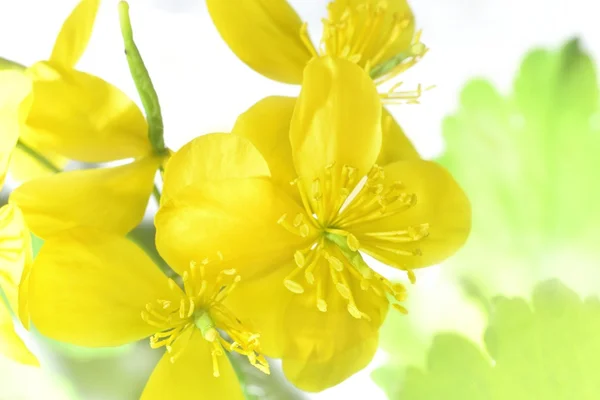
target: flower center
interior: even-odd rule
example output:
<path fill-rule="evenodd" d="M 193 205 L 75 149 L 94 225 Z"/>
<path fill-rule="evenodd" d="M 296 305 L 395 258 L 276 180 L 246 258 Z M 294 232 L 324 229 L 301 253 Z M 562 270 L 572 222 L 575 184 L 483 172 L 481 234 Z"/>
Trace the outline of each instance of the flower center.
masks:
<path fill-rule="evenodd" d="M 346 59 L 363 67 L 375 81 L 376 85 L 381 85 L 391 80 L 414 65 L 427 53 L 428 49 L 420 40 L 421 32 L 417 32 L 408 46 L 399 53 L 389 57 L 390 51 L 396 44 L 398 40 L 410 27 L 412 16 L 408 13 L 395 13 L 390 16 L 388 10 L 388 0 L 354 3 L 350 1 L 342 2 L 331 2 L 328 6 L 329 17 L 323 20 L 323 32 L 319 49 L 315 49 L 308 34 L 308 24 L 304 23 L 300 32 L 300 36 L 304 44 L 315 57 L 329 55 L 339 58 Z M 411 103 L 417 103 L 423 91 L 431 88 L 423 89 L 419 84 L 416 90 L 400 90 L 401 82 L 380 93 L 383 101 L 390 103 L 406 102 Z"/>
<path fill-rule="evenodd" d="M 306 212 L 300 213 L 290 219 L 286 213 L 278 221 L 286 230 L 303 237 L 308 237 L 312 228 L 319 232 L 312 244 L 305 249 L 297 250 L 294 255 L 296 267 L 284 280 L 285 287 L 294 293 L 300 294 L 305 292 L 306 284 L 316 288 L 316 307 L 323 312 L 327 312 L 326 290 L 334 289 L 347 303 L 348 312 L 355 318 L 370 318 L 356 305 L 356 295 L 351 287 L 360 287 L 360 291 L 369 292 L 392 300 L 393 307 L 405 314 L 406 309 L 393 301 L 403 301 L 406 297 L 406 288 L 398 283 L 394 284 L 370 268 L 359 251 L 362 241 L 375 249 L 405 256 L 413 257 L 422 255 L 420 248 L 408 250 L 398 248 L 398 244 L 413 244 L 426 238 L 429 233 L 429 224 L 422 224 L 393 231 L 369 231 L 361 228 L 359 238 L 350 232 L 357 225 L 392 217 L 410 209 L 417 204 L 416 194 L 407 192 L 401 181 L 386 182 L 383 168 L 375 165 L 360 182 L 356 167 L 344 166 L 341 170 L 339 193 L 333 189 L 334 178 L 331 173 L 332 167 L 328 166 L 321 178 L 315 178 L 310 186 L 296 180 Z M 407 269 L 409 280 L 414 283 L 415 275 L 411 269 Z M 388 265 L 396 265 L 390 259 Z"/>
<path fill-rule="evenodd" d="M 182 340 L 189 340 L 190 335 L 194 334 L 195 330 L 199 331 L 203 338 L 212 345 L 211 353 L 214 377 L 219 377 L 218 357 L 223 356 L 226 351 L 239 353 L 247 357 L 252 365 L 265 373 L 269 374 L 269 366 L 265 358 L 260 354 L 259 335 L 248 330 L 222 303 L 241 279 L 234 269 L 220 271 L 213 283 L 207 280 L 205 274 L 205 266 L 209 264 L 208 258 L 199 263 L 191 262 L 189 268 L 182 274 L 183 292 L 173 279 L 169 279 L 169 286 L 178 301 L 166 300 L 159 299 L 152 303 L 148 303 L 141 315 L 145 322 L 159 329 L 150 339 L 150 347 L 155 348 L 165 347 L 170 356 L 170 361 L 174 363 L 184 348 L 186 343 L 182 343 L 174 352 L 174 342 Z M 226 339 L 220 332 L 224 332 Z"/>

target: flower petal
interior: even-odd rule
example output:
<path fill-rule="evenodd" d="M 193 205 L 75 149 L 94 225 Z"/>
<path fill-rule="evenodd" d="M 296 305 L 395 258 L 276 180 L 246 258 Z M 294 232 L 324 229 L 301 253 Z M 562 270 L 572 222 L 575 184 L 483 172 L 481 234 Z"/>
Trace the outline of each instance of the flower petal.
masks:
<path fill-rule="evenodd" d="M 74 9 L 65 21 L 57 38 L 51 55 L 50 60 L 63 66 L 69 68 L 74 67 L 77 63 L 85 50 L 91 36 L 96 16 L 100 2 L 100 0 L 82 0 Z"/>
<path fill-rule="evenodd" d="M 289 380 L 302 390 L 316 392 L 338 384 L 367 365 L 375 354 L 378 342 L 378 330 L 387 314 L 388 304 L 387 299 L 362 291 L 358 282 L 350 280 L 349 285 L 359 309 L 370 316 L 371 320 L 353 318 L 347 310 L 347 301 L 340 296 L 330 281 L 324 281 L 327 312 L 321 312 L 317 307 L 316 288 L 309 285 L 303 294 L 293 294 L 283 286 L 284 277 L 296 267 L 292 261 L 286 265 L 259 279 L 242 280 L 227 299 L 227 307 L 240 318 L 248 320 L 248 326 L 260 334 L 261 348 L 268 357 L 282 358 L 284 369 Z"/>
<path fill-rule="evenodd" d="M 386 185 L 400 181 L 404 186 L 405 193 L 416 194 L 416 204 L 405 211 L 370 222 L 355 224 L 347 228 L 359 239 L 361 249 L 388 265 L 403 269 L 420 268 L 438 263 L 449 257 L 463 245 L 469 233 L 471 224 L 471 210 L 469 201 L 465 194 L 449 173 L 443 167 L 433 162 L 417 160 L 413 161 L 400 161 L 390 164 L 384 168 Z M 397 240 L 385 233 L 406 231 L 405 240 L 412 237 L 415 241 Z M 419 232 L 423 224 L 429 224 L 422 233 L 429 232 L 423 237 Z M 393 206 L 389 206 L 391 212 Z"/>
<path fill-rule="evenodd" d="M 5 291 L 10 306 L 17 315 L 23 316 L 24 324 L 27 328 L 28 316 L 27 305 L 23 298 L 17 298 L 17 289 L 27 274 L 32 262 L 32 256 L 31 237 L 26 225 L 22 214 L 17 206 L 9 204 L 0 208 L 0 259 L 1 263 L 0 272 L 0 289 Z M 8 296 L 9 292 L 14 294 L 14 296 Z"/>
<path fill-rule="evenodd" d="M 17 334 L 14 328 L 13 320 L 10 312 L 0 298 L 0 354 L 22 364 L 34 366 L 39 366 L 39 362 L 36 358 L 25 345 L 21 338 Z"/>
<path fill-rule="evenodd" d="M 48 176 L 57 172 L 52 168 L 50 168 L 33 157 L 21 146 L 17 145 L 12 155 L 10 162 L 10 173 L 12 177 L 21 182 L 26 182 L 31 180 Z M 43 149 L 31 142 L 26 141 L 22 136 L 18 141 L 25 144 L 26 146 L 40 154 L 52 164 L 57 169 L 62 169 L 68 164 L 68 159 L 54 152 Z"/>
<path fill-rule="evenodd" d="M 207 0 L 208 10 L 215 25 L 223 39 L 240 59 L 257 72 L 273 80 L 293 84 L 300 84 L 302 80 L 302 72 L 306 64 L 311 58 L 311 52 L 301 39 L 302 22 L 292 7 L 284 0 L 238 0 L 234 8 L 227 1 L 217 0 Z"/>
<path fill-rule="evenodd" d="M 413 160 L 417 160 L 421 158 L 412 143 L 404 133 L 402 129 L 389 112 L 383 107 L 382 120 L 382 134 L 383 132 L 381 149 L 376 164 L 383 167 L 396 161 Z"/>
<path fill-rule="evenodd" d="M 18 205 L 24 214 L 27 224 L 35 235 L 44 239 L 58 232 L 76 227 L 89 227 L 120 234 L 125 234 L 135 227 L 142 219 L 152 190 L 154 177 L 159 161 L 156 157 L 147 157 L 122 166 L 65 172 L 25 183 L 11 193 L 10 202 Z"/>
<path fill-rule="evenodd" d="M 32 322 L 41 333 L 51 338 L 73 344 L 92 347 L 116 346 L 142 339 L 156 332 L 156 328 L 146 323 L 140 316 L 146 305 L 159 299 L 179 301 L 177 294 L 169 289 L 167 278 L 143 251 L 125 238 L 88 229 L 75 229 L 57 235 L 45 241 L 35 260 L 29 279 L 29 305 Z"/>
<path fill-rule="evenodd" d="M 414 17 L 406 0 L 392 0 L 384 2 L 377 0 L 334 0 L 328 8 L 330 21 L 334 24 L 343 23 L 349 13 L 349 7 L 355 10 L 360 9 L 364 10 L 368 8 L 372 13 L 376 9 L 383 14 L 377 17 L 376 25 L 379 29 L 372 29 L 366 43 L 364 35 L 354 35 L 357 39 L 362 41 L 363 50 L 360 65 L 364 66 L 368 59 L 377 64 L 409 49 L 415 30 Z M 364 25 L 370 23 L 363 17 L 355 22 L 355 31 L 359 31 L 366 29 Z M 394 24 L 407 24 L 398 33 L 396 37 L 391 35 Z M 366 16 L 366 12 L 354 14 Z M 350 45 L 359 46 L 353 40 Z"/>
<path fill-rule="evenodd" d="M 314 179 L 326 180 L 325 175 L 326 167 L 333 165 L 331 174 L 334 178 L 331 191 L 326 197 L 337 198 L 342 185 L 342 172 L 346 165 L 356 169 L 356 176 L 362 177 L 369 171 L 375 162 L 380 151 L 382 139 L 381 126 L 381 103 L 374 84 L 367 74 L 356 65 L 346 60 L 325 57 L 312 60 L 306 68 L 302 90 L 298 99 L 291 123 L 290 138 L 296 171 L 310 194 Z"/>
<path fill-rule="evenodd" d="M 247 139 L 237 135 L 225 134 L 210 134 L 195 139 L 173 155 L 166 168 L 164 189 L 160 208 L 155 219 L 157 230 L 156 242 L 159 252 L 172 268 L 181 273 L 188 267 L 191 261 L 200 261 L 205 258 L 216 258 L 220 252 L 226 265 L 237 269 L 244 278 L 277 264 L 280 260 L 290 258 L 296 249 L 304 245 L 308 239 L 290 233 L 278 224 L 279 218 L 285 213 L 295 215 L 301 211 L 301 207 L 276 186 L 268 176 L 268 166 L 260 154 Z"/>
<path fill-rule="evenodd" d="M 273 96 L 263 99 L 254 105 L 238 118 L 232 132 L 249 139 L 262 155 L 268 164 L 271 176 L 275 183 L 301 204 L 301 199 L 297 188 L 290 184 L 297 176 L 293 162 L 292 152 L 289 135 L 290 123 L 296 102 L 296 98 Z"/>
<path fill-rule="evenodd" d="M 152 153 L 152 148 L 147 136 L 148 130 L 146 120 L 136 104 L 117 88 L 98 77 L 45 62 L 39 62 L 29 68 L 28 73 L 33 79 L 33 102 L 25 123 L 23 135 L 43 148 L 54 151 L 74 160 L 94 163 L 141 157 Z"/>
<path fill-rule="evenodd" d="M 2 187 L 10 159 L 12 153 L 19 137 L 19 112 L 22 103 L 26 100 L 31 88 L 31 83 L 23 73 L 19 71 L 10 70 L 0 71 L 0 85 L 2 88 L 0 95 L 0 126 L 2 130 L 0 137 L 0 188 Z"/>
<path fill-rule="evenodd" d="M 211 399 L 243 400 L 244 396 L 238 379 L 226 355 L 218 357 L 220 377 L 214 377 L 211 353 L 212 347 L 209 342 L 203 339 L 199 330 L 195 328 L 190 328 L 179 337 L 173 346 L 173 354 L 180 353 L 175 360 L 171 362 L 171 354 L 165 353 L 157 365 L 145 387 L 141 400 L 162 400 L 166 399 L 193 400 L 200 398 Z"/>

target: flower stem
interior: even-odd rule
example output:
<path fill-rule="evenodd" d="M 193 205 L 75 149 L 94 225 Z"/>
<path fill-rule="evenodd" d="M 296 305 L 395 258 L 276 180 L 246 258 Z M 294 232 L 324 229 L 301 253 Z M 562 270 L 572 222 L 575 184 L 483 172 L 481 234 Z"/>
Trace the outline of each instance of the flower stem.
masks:
<path fill-rule="evenodd" d="M 24 70 L 26 67 L 23 65 L 14 61 L 10 60 L 0 57 L 0 70 Z"/>
<path fill-rule="evenodd" d="M 125 1 L 120 1 L 118 7 L 121 31 L 125 47 L 125 52 L 131 75 L 133 79 L 140 97 L 145 111 L 148 124 L 148 136 L 154 150 L 157 154 L 162 155 L 167 152 L 163 139 L 164 128 L 159 100 L 146 67 L 139 51 L 134 41 L 133 32 L 129 15 L 129 4 Z"/>
<path fill-rule="evenodd" d="M 18 139 L 16 147 L 20 149 L 31 157 L 33 158 L 46 168 L 51 171 L 55 173 L 61 172 L 63 170 L 55 165 L 43 155 L 31 147 L 27 145 L 22 141 Z"/>

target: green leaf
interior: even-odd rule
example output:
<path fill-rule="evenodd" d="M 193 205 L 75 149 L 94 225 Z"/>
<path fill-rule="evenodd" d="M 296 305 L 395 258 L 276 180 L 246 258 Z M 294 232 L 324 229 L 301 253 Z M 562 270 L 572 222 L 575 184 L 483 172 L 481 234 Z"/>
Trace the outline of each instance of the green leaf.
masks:
<path fill-rule="evenodd" d="M 598 82 L 593 62 L 581 49 L 577 40 L 569 41 L 560 51 L 534 50 L 525 57 L 515 81 L 512 95 L 503 96 L 488 82 L 481 80 L 470 81 L 462 91 L 459 110 L 444 121 L 443 131 L 446 142 L 446 151 L 439 161 L 448 168 L 467 192 L 473 207 L 473 230 L 467 246 L 444 268 L 448 273 L 466 278 L 487 293 L 528 293 L 534 282 L 550 277 L 559 277 L 579 290 L 599 290 L 591 283 L 600 281 L 600 268 L 597 263 L 600 252 L 595 240 L 600 234 L 600 187 L 597 183 L 597 172 L 600 167 L 600 118 Z"/>
<path fill-rule="evenodd" d="M 449 333 L 437 335 L 429 352 L 426 369 L 409 368 L 403 378 L 405 383 L 399 395 L 392 399 L 413 400 L 529 400 L 533 399 L 556 400 L 594 400 L 600 398 L 600 381 L 597 375 L 600 368 L 600 302 L 597 297 L 583 301 L 571 290 L 555 279 L 536 285 L 530 306 L 525 299 L 499 297 L 494 299 L 489 324 L 484 336 L 485 350 L 460 335 Z"/>

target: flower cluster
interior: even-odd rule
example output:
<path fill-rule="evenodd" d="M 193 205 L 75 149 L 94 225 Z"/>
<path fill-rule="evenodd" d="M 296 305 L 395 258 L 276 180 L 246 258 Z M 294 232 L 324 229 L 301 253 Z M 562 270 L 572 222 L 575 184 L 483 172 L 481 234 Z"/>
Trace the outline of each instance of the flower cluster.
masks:
<path fill-rule="evenodd" d="M 18 362 L 36 364 L 36 359 L 15 334 L 10 309 L 27 329 L 32 323 L 41 334 L 53 339 L 87 347 L 115 346 L 150 337 L 150 347 L 166 349 L 143 391 L 142 399 L 193 399 L 200 392 L 205 398 L 244 398 L 227 353 L 237 353 L 262 372 L 269 373 L 267 357 L 280 359 L 287 378 L 301 390 L 319 391 L 339 383 L 369 364 L 377 348 L 378 331 L 390 306 L 403 313 L 407 288 L 376 271 L 364 255 L 404 272 L 414 284 L 416 269 L 436 264 L 453 254 L 465 241 L 470 228 L 470 203 L 448 172 L 433 162 L 423 160 L 383 104 L 417 101 L 421 91 L 400 91 L 392 81 L 427 53 L 406 0 L 336 0 L 329 4 L 320 46 L 313 45 L 306 26 L 285 0 L 239 0 L 234 8 L 224 0 L 206 0 L 210 14 L 223 39 L 247 65 L 269 78 L 301 85 L 299 97 L 266 97 L 239 116 L 231 133 L 210 133 L 199 136 L 175 152 L 165 148 L 159 102 L 135 43 L 125 2 L 118 4 L 128 63 L 144 106 L 144 113 L 123 92 L 100 78 L 75 69 L 89 41 L 100 0 L 82 0 L 65 22 L 49 59 L 28 67 L 4 60 L 2 72 L 0 176 L 8 172 L 21 182 L 0 212 L 0 284 L 8 307 L 0 307 L 1 351 Z M 160 204 L 155 217 L 156 247 L 170 270 L 166 271 L 125 235 L 140 223 L 153 191 Z M 93 169 L 62 171 L 69 161 L 92 163 Z M 45 242 L 36 257 L 32 256 L 30 231 Z M 105 166 L 111 161 L 121 161 L 118 166 Z"/>

